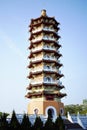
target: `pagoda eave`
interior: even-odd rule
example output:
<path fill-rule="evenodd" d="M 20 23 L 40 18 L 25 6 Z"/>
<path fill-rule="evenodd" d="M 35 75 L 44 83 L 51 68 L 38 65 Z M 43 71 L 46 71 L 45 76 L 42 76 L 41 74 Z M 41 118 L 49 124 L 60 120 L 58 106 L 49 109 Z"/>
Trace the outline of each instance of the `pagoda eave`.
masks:
<path fill-rule="evenodd" d="M 55 56 L 61 57 L 63 55 L 59 53 L 55 50 L 50 48 L 45 48 L 47 49 L 43 48 L 45 49 L 34 50 L 36 51 L 31 51 L 29 56 L 27 57 L 29 58 L 33 57 L 33 54 L 41 53 L 41 52 L 54 53 Z"/>
<path fill-rule="evenodd" d="M 65 87 L 62 85 L 58 85 L 58 83 L 40 83 L 34 84 L 30 83 L 28 87 L 25 89 L 31 90 L 34 86 L 35 88 L 45 86 L 50 87 L 48 86 L 57 87 L 59 90 Z"/>
<path fill-rule="evenodd" d="M 44 74 L 42 73 L 49 74 L 54 74 L 59 77 L 60 77 L 60 78 L 64 76 L 64 75 L 59 73 L 55 71 L 51 71 L 41 70 L 43 71 L 30 72 L 28 78 L 32 78 L 33 75 Z"/>
<path fill-rule="evenodd" d="M 32 40 L 34 37 L 34 35 L 37 36 L 40 34 L 45 34 L 43 33 L 48 34 L 53 34 L 54 38 L 56 38 L 57 41 L 60 37 L 61 39 L 61 37 L 52 31 L 51 32 L 49 31 L 41 30 L 41 33 L 39 30 L 37 33 L 33 34 L 32 33 L 29 39 L 30 40 Z M 43 38 L 44 40 L 44 35 Z"/>
<path fill-rule="evenodd" d="M 61 54 L 56 51 L 54 55 L 60 57 L 63 55 Z"/>
<path fill-rule="evenodd" d="M 26 96 L 27 97 L 29 98 L 35 96 L 35 97 L 40 96 L 41 97 L 42 96 L 42 92 L 31 92 L 33 93 L 29 92 L 31 93 L 28 92 Z"/>
<path fill-rule="evenodd" d="M 52 40 L 42 39 L 34 42 L 31 41 L 30 44 L 29 49 L 32 48 L 33 43 L 34 44 L 38 44 L 42 42 L 49 43 L 54 43 L 55 46 L 59 48 L 62 46 L 57 42 Z"/>
<path fill-rule="evenodd" d="M 34 25 L 31 25 L 31 29 L 30 27 L 29 32 L 33 32 L 31 31 L 35 28 L 33 27 L 40 27 L 41 25 L 45 26 L 43 25 L 48 26 L 53 25 L 54 29 L 57 31 L 59 31 L 61 29 L 58 27 L 54 25 L 56 24 L 46 23 L 42 21 L 43 22 L 38 23 Z"/>
<path fill-rule="evenodd" d="M 31 61 L 30 60 L 30 65 L 29 63 L 28 68 L 31 68 L 33 64 L 41 63 L 42 62 L 51 63 L 55 63 L 57 67 L 58 66 L 60 67 L 64 65 L 54 60 L 53 60 L 41 59 L 43 60 Z"/>
<path fill-rule="evenodd" d="M 45 95 L 51 95 L 59 97 L 57 98 L 62 98 L 66 96 L 66 94 L 64 93 L 60 93 L 56 92 L 56 93 L 44 92 Z"/>
<path fill-rule="evenodd" d="M 56 24 L 55 24 L 52 22 L 45 22 L 42 18 L 42 22 L 41 20 L 40 22 L 35 24 L 31 23 L 29 27 L 30 27 L 30 30 L 29 30 L 31 33 L 31 29 L 34 27 L 39 27 L 41 24 L 46 25 L 48 26 L 53 25 L 54 28 L 56 29 L 61 29 L 57 27 Z M 58 31 L 59 30 L 57 30 L 57 31 Z"/>
<path fill-rule="evenodd" d="M 34 96 L 37 97 L 39 96 L 40 98 L 43 94 L 43 96 L 50 96 L 55 97 L 55 96 L 59 98 L 63 98 L 63 97 L 67 96 L 64 92 L 63 94 L 61 93 L 54 93 L 46 91 L 40 91 L 42 92 L 38 91 L 40 92 L 31 92 L 33 93 L 29 92 L 31 93 L 28 92 L 26 96 L 25 94 L 25 97 L 30 98 Z"/>
<path fill-rule="evenodd" d="M 34 19 L 31 19 L 31 22 L 29 27 L 30 27 L 37 24 L 38 23 L 34 24 L 34 22 L 39 20 L 40 22 L 40 20 L 43 21 L 47 19 L 48 20 L 52 20 L 56 23 L 54 23 L 53 24 L 56 24 L 56 27 L 59 23 L 60 25 L 60 23 L 56 21 L 54 17 L 42 16 L 39 17 Z M 52 25 L 52 23 L 53 22 L 44 22 L 47 23 L 51 23 Z"/>
<path fill-rule="evenodd" d="M 60 38 L 59 34 L 58 36 L 56 32 L 49 30 L 51 31 L 43 29 L 37 32 L 31 33 L 31 36 L 29 37 L 32 37 L 32 35 L 38 35 L 42 33 L 45 34 L 53 34 L 55 37 Z"/>

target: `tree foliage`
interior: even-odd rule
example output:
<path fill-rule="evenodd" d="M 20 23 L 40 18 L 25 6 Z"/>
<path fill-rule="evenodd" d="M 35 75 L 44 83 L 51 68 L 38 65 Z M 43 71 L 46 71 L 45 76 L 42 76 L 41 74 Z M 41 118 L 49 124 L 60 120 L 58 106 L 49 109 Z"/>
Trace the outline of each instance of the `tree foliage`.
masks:
<path fill-rule="evenodd" d="M 54 127 L 54 122 L 52 121 L 52 117 L 51 119 L 49 115 L 48 118 L 46 122 L 45 121 L 44 129 L 46 130 L 50 130 L 48 129 L 52 130 L 56 127 Z"/>
<path fill-rule="evenodd" d="M 8 130 L 8 123 L 6 119 L 6 115 L 7 114 L 3 113 L 0 118 L 0 130 Z"/>
<path fill-rule="evenodd" d="M 43 123 L 40 117 L 36 117 L 33 127 L 34 130 L 42 130 L 43 126 Z"/>
<path fill-rule="evenodd" d="M 58 116 L 55 122 L 53 122 L 52 117 L 53 116 L 48 116 L 47 120 L 46 121 L 44 125 L 43 122 L 40 117 L 37 116 L 33 125 L 32 127 L 31 123 L 29 119 L 29 116 L 25 114 L 24 115 L 21 123 L 19 123 L 18 119 L 17 119 L 15 111 L 13 111 L 12 116 L 9 124 L 6 119 L 6 114 L 5 113 L 1 115 L 3 116 L 0 117 L 0 130 L 50 130 L 48 129 L 53 130 L 64 130 L 65 129 L 63 121 L 60 115 Z"/>
<path fill-rule="evenodd" d="M 10 123 L 10 129 L 15 130 L 17 129 L 20 130 L 20 123 L 19 123 L 14 110 L 13 109 L 12 117 Z"/>
<path fill-rule="evenodd" d="M 55 123 L 55 130 L 65 130 L 65 127 L 62 117 L 59 115 L 56 120 Z"/>
<path fill-rule="evenodd" d="M 77 114 L 79 112 L 81 114 L 86 114 L 87 112 L 87 105 L 83 105 L 75 104 L 77 105 L 70 104 L 72 105 L 66 105 L 65 108 L 65 112 L 66 116 L 68 111 L 70 114 Z"/>
<path fill-rule="evenodd" d="M 31 128 L 31 121 L 30 123 L 28 115 L 24 114 L 21 125 L 21 130 L 30 130 Z"/>

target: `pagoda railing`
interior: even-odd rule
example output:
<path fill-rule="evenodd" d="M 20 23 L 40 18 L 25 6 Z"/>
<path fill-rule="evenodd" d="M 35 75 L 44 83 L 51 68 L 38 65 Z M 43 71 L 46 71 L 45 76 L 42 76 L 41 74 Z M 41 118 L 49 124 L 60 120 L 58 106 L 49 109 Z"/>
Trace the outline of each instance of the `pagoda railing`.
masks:
<path fill-rule="evenodd" d="M 51 60 L 56 60 L 56 58 L 51 56 L 46 56 L 45 54 L 44 59 Z"/>
<path fill-rule="evenodd" d="M 38 51 L 42 49 L 51 50 L 57 51 L 56 48 L 55 48 L 48 46 L 42 46 L 44 47 L 40 46 L 42 47 L 37 47 L 32 49 L 32 52 L 34 52 Z M 59 51 L 58 50 L 58 52 L 59 52 Z"/>
<path fill-rule="evenodd" d="M 32 85 L 37 84 L 46 83 L 57 84 L 62 86 L 62 82 L 60 81 L 55 80 L 51 79 L 50 81 L 46 80 L 40 81 L 31 80 L 30 82 Z"/>
<path fill-rule="evenodd" d="M 31 80 L 31 82 L 29 82 L 33 85 L 36 84 L 47 83 L 56 84 L 58 82 L 54 80 L 48 81 L 42 80 L 44 81 L 39 81 Z"/>
<path fill-rule="evenodd" d="M 48 47 L 49 46 L 44 46 L 43 49 L 52 50 L 54 50 L 55 52 L 56 49 L 50 46 Z"/>
<path fill-rule="evenodd" d="M 43 39 L 46 40 L 56 41 L 56 39 L 54 37 L 44 36 L 43 35 Z"/>
<path fill-rule="evenodd" d="M 45 27 L 44 26 L 43 30 L 48 31 L 54 31 L 52 32 L 58 33 L 56 32 L 55 31 L 53 28 Z"/>
<path fill-rule="evenodd" d="M 46 80 L 48 81 L 44 80 L 44 83 L 49 83 L 54 84 L 58 83 L 54 80 L 49 80 L 51 81 Z"/>
<path fill-rule="evenodd" d="M 38 58 L 40 57 L 37 58 L 37 57 L 31 59 L 32 62 L 42 60 L 42 59 L 47 60 L 52 60 L 56 62 L 60 63 L 60 61 L 59 59 L 58 61 L 56 57 L 49 56 L 45 56 L 42 58 L 43 57 Z"/>
<path fill-rule="evenodd" d="M 61 72 L 56 69 L 52 68 L 38 68 L 36 69 L 37 68 L 31 70 L 32 72 L 45 71 L 55 72 L 59 72 L 61 75 Z"/>
<path fill-rule="evenodd" d="M 57 33 L 55 34 L 59 34 L 55 31 L 55 29 L 47 27 L 43 27 L 39 26 L 41 27 L 34 29 L 36 30 L 32 30 L 32 33 L 34 33 L 38 32 L 42 30 L 47 31 L 51 31 Z"/>

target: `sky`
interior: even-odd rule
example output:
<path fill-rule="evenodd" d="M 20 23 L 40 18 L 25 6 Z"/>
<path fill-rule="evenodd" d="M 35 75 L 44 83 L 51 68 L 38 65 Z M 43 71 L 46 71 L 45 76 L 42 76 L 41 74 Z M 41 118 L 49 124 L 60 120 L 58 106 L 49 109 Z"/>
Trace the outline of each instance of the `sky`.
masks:
<path fill-rule="evenodd" d="M 31 18 L 35 18 L 40 17 L 42 9 L 46 9 L 47 13 L 47 15 L 51 17 L 55 16 L 55 18 L 59 23 L 60 21 L 60 29 L 59 34 L 61 37 L 59 41 L 59 43 L 63 46 L 60 50 L 63 56 L 60 59 L 61 63 L 63 63 L 63 67 L 61 68 L 60 69 L 64 76 L 65 77 L 61 78 L 62 83 L 65 87 L 65 89 L 61 92 L 67 93 L 67 97 L 63 98 L 62 101 L 65 105 L 72 104 L 82 104 L 83 99 L 87 99 L 87 0 L 0 0 L 0 111 L 5 112 L 12 112 L 14 108 L 17 114 L 18 113 L 22 113 L 27 111 L 27 106 L 30 100 L 25 98 L 26 90 L 27 85 L 28 87 L 29 81 L 27 78 L 29 71 L 26 66 L 30 63 L 29 62 L 27 58 L 29 54 L 29 52 L 27 49 L 29 45 L 29 40 L 28 42 L 29 34 L 29 26 Z"/>

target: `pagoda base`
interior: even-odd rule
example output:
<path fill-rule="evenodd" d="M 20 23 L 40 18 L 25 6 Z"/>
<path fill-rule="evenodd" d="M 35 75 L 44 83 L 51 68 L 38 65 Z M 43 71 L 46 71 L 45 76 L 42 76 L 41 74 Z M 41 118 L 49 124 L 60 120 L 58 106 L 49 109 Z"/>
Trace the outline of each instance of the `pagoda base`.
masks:
<path fill-rule="evenodd" d="M 59 114 L 63 115 L 64 113 L 64 107 L 63 103 L 55 101 L 51 100 L 53 101 L 45 100 L 47 101 L 40 101 L 36 100 L 38 101 L 34 100 L 32 102 L 31 100 L 29 104 L 28 105 L 28 114 L 30 115 L 34 114 L 48 116 L 49 110 L 52 114 L 52 116 L 58 116 Z"/>

